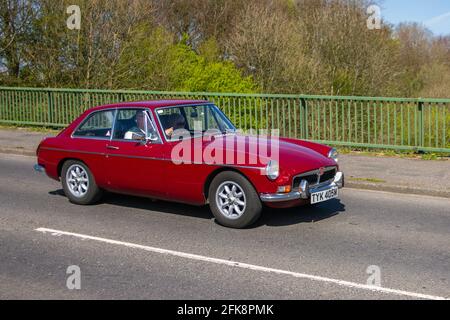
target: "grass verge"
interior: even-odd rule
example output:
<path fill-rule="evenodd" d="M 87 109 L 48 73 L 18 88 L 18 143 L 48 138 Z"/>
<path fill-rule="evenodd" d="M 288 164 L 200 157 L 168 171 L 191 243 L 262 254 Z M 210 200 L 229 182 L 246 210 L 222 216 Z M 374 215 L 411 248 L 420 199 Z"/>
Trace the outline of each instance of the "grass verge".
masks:
<path fill-rule="evenodd" d="M 375 178 L 363 178 L 349 177 L 349 180 L 352 181 L 368 182 L 375 183 L 385 183 L 388 181 L 384 180 Z"/>
<path fill-rule="evenodd" d="M 0 124 L 0 129 L 11 130 L 25 130 L 29 131 L 34 132 L 49 134 L 55 134 L 55 135 L 62 131 L 61 127 L 59 129 L 52 127 L 31 126 L 21 125 L 20 126 L 16 125 L 8 125 Z"/>

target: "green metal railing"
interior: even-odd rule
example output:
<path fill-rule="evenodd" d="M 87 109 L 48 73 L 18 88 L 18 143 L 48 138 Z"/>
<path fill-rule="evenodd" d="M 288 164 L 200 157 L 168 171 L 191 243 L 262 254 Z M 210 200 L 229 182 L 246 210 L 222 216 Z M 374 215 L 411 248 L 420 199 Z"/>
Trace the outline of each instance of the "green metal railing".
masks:
<path fill-rule="evenodd" d="M 67 125 L 85 110 L 93 106 L 116 102 L 157 99 L 181 98 L 186 99 L 204 99 L 214 102 L 225 112 L 238 128 L 248 131 L 279 129 L 281 136 L 299 138 L 334 145 L 401 150 L 410 150 L 434 152 L 450 152 L 450 99 L 428 99 L 322 96 L 299 95 L 262 94 L 207 93 L 146 91 L 62 89 L 19 88 L 0 87 L 0 123 L 63 127 Z"/>

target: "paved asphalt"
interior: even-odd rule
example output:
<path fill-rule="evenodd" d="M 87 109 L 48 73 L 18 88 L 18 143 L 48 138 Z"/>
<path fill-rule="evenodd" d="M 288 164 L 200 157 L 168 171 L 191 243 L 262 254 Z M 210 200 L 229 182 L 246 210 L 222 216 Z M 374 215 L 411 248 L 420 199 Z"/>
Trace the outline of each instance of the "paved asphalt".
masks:
<path fill-rule="evenodd" d="M 343 189 L 340 199 L 313 207 L 282 210 L 265 209 L 261 221 L 251 229 L 237 230 L 224 228 L 215 223 L 207 207 L 200 208 L 164 202 L 152 202 L 146 199 L 110 194 L 97 206 L 82 207 L 71 204 L 63 195 L 59 183 L 32 171 L 35 158 L 0 154 L 0 299 L 245 299 L 410 299 L 416 296 L 373 291 L 364 287 L 369 276 L 366 271 L 369 266 L 374 265 L 380 267 L 382 287 L 414 293 L 450 298 L 450 199 L 350 189 Z M 239 267 L 166 253 L 124 246 L 124 242 L 254 265 L 299 273 L 308 276 L 295 277 L 291 275 Z M 81 273 L 81 290 L 70 290 L 66 288 L 67 268 L 72 265 L 80 266 Z M 36 228 L 46 228 L 119 241 L 114 244 L 75 236 L 37 232 Z M 329 279 L 348 281 L 362 286 L 341 285 Z"/>

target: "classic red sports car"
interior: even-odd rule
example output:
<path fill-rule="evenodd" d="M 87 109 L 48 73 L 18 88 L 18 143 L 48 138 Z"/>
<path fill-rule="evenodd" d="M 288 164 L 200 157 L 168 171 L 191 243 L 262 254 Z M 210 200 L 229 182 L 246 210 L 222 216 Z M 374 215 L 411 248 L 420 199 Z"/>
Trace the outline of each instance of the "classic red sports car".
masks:
<path fill-rule="evenodd" d="M 71 202 L 82 205 L 92 204 L 99 200 L 104 190 L 196 205 L 209 204 L 212 212 L 219 223 L 227 227 L 243 228 L 252 224 L 260 217 L 263 204 L 272 207 L 282 208 L 324 201 L 338 197 L 338 189 L 344 186 L 344 175 L 339 170 L 336 150 L 327 146 L 310 142 L 273 136 L 254 136 L 241 134 L 218 107 L 207 101 L 179 100 L 163 100 L 120 103 L 96 107 L 87 111 L 55 137 L 43 139 L 37 150 L 37 163 L 34 170 L 46 173 L 50 177 L 61 182 L 65 193 Z"/>

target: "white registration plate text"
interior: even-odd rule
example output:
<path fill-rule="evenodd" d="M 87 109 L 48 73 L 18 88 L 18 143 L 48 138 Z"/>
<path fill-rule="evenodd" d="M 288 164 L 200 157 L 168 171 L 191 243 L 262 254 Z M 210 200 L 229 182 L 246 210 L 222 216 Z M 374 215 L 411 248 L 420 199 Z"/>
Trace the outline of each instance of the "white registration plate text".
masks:
<path fill-rule="evenodd" d="M 314 193 L 311 194 L 311 204 L 319 203 L 322 202 L 327 201 L 331 199 L 339 197 L 338 196 L 338 187 L 334 187 L 332 188 L 327 190 Z"/>

